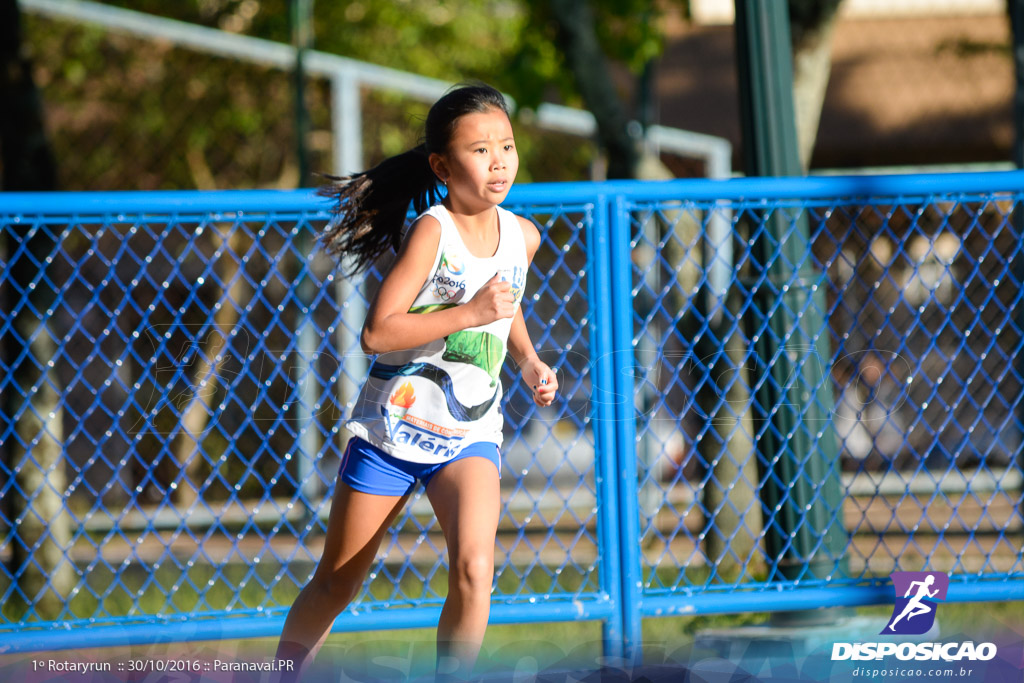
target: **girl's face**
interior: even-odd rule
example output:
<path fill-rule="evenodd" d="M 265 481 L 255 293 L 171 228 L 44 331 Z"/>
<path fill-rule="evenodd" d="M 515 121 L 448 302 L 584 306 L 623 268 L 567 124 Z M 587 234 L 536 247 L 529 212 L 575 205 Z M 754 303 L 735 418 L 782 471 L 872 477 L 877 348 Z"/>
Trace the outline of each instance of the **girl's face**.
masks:
<path fill-rule="evenodd" d="M 438 177 L 446 181 L 451 208 L 468 213 L 486 210 L 504 201 L 516 177 L 519 161 L 511 124 L 507 115 L 499 109 L 492 109 L 485 112 L 468 114 L 459 118 L 445 155 L 431 155 L 431 165 Z"/>

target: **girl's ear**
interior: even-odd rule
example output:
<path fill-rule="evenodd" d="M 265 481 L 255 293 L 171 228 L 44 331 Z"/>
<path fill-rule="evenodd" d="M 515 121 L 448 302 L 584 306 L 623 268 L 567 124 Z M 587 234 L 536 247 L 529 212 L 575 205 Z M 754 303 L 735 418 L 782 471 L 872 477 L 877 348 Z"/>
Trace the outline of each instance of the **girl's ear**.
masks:
<path fill-rule="evenodd" d="M 428 161 L 431 168 L 435 175 L 441 182 L 446 184 L 450 174 L 443 156 L 436 153 L 431 153 L 428 158 Z"/>

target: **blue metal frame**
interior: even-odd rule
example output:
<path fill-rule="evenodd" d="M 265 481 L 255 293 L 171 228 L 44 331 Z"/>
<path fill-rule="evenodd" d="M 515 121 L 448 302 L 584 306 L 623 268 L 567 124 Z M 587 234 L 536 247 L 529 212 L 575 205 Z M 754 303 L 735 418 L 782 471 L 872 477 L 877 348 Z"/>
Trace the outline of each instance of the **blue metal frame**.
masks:
<path fill-rule="evenodd" d="M 870 176 L 592 183 L 515 186 L 508 203 L 529 206 L 539 213 L 556 212 L 568 206 L 581 220 L 586 246 L 590 395 L 589 419 L 595 450 L 597 589 L 575 592 L 495 594 L 491 622 L 601 620 L 606 655 L 635 661 L 640 655 L 642 617 L 732 612 L 809 609 L 825 606 L 858 606 L 890 602 L 892 595 L 887 578 L 868 573 L 819 581 L 767 582 L 746 579 L 734 584 L 703 585 L 686 577 L 686 561 L 674 557 L 677 582 L 663 588 L 645 584 L 645 552 L 638 511 L 639 475 L 634 341 L 634 300 L 645 293 L 632 257 L 632 212 L 692 210 L 707 212 L 721 206 L 760 211 L 874 204 L 934 205 L 961 202 L 1017 202 L 1024 187 L 1024 171 L 910 176 Z M 72 193 L 29 193 L 0 195 L 0 230 L 40 229 L 67 224 L 131 224 L 141 222 L 296 221 L 304 225 L 329 218 L 329 204 L 311 191 L 275 191 Z M 108 616 L 54 621 L 0 622 L 0 634 L 7 652 L 166 641 L 271 636 L 280 631 L 286 607 L 279 605 L 225 611 L 203 610 L 201 600 L 196 612 Z M 402 601 L 402 609 L 378 602 L 341 614 L 334 626 L 335 632 L 435 625 L 441 602 L 437 595 Z M 1019 557 L 1008 572 L 953 573 L 949 601 L 1024 600 L 1024 558 Z M 675 534 L 686 534 L 683 510 Z M 148 530 L 159 529 L 152 518 Z M 119 582 L 121 575 L 108 568 Z"/>
<path fill-rule="evenodd" d="M 614 319 L 614 382 L 617 434 L 616 461 L 619 505 L 623 511 L 619 519 L 619 541 L 621 545 L 623 636 L 623 656 L 630 661 L 639 659 L 642 636 L 641 613 L 643 580 L 639 543 L 639 516 L 632 512 L 638 509 L 637 485 L 635 384 L 634 379 L 636 361 L 633 351 L 633 292 L 630 240 L 630 221 L 623 197 L 618 196 L 612 208 L 615 217 L 612 222 L 610 253 L 611 291 Z"/>
<path fill-rule="evenodd" d="M 613 340 L 614 318 L 610 298 L 601 294 L 611 290 L 610 269 L 597 267 L 593 269 L 590 303 L 594 318 L 591 330 L 592 344 L 596 357 L 593 364 L 596 382 L 594 407 L 595 417 L 595 437 L 599 459 L 598 485 L 602 503 L 599 520 L 601 541 L 610 552 L 619 555 L 623 549 L 618 528 L 622 508 L 618 495 L 618 473 L 615 468 L 615 453 L 618 449 L 615 405 L 611 396 L 605 396 L 608 387 L 614 387 Z M 610 656 L 623 656 L 624 630 L 621 563 L 614 561 L 603 561 L 601 567 L 601 585 L 613 610 L 603 624 L 603 649 Z M 608 201 L 606 196 L 599 194 L 595 201 L 593 221 L 588 229 L 588 262 L 596 264 L 610 252 Z"/>
<path fill-rule="evenodd" d="M 691 201 L 760 199 L 769 200 L 832 198 L 914 198 L 928 195 L 988 193 L 1024 190 L 1024 171 L 890 175 L 814 176 L 792 178 L 737 178 L 725 180 L 685 179 L 658 181 L 618 181 L 514 185 L 506 203 L 552 205 L 594 201 L 596 196 L 612 197 L 622 194 L 634 202 L 675 198 Z M 202 214 L 209 212 L 230 216 L 236 212 L 255 213 L 302 210 L 330 209 L 330 202 L 310 189 L 296 190 L 247 190 L 120 192 L 6 192 L 0 205 L 0 216 L 45 215 L 50 216 L 124 214 L 163 215 L 169 213 Z"/>

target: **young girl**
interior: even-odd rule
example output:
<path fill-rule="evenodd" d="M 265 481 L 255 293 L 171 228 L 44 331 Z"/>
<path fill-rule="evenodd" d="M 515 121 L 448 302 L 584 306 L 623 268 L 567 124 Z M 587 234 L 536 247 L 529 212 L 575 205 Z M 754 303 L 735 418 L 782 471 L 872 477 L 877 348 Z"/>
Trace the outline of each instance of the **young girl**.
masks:
<path fill-rule="evenodd" d="M 338 199 L 337 217 L 322 239 L 328 252 L 355 257 L 355 271 L 366 268 L 391 248 L 398 254 L 371 305 L 360 338 L 364 352 L 377 355 L 346 427 L 354 434 L 344 454 L 329 519 L 323 555 L 310 582 L 303 588 L 287 616 L 277 658 L 293 660 L 298 671 L 316 655 L 337 615 L 357 596 L 385 533 L 406 502 L 417 480 L 422 481 L 446 540 L 449 557 L 448 594 L 441 613 L 437 635 L 438 673 L 466 677 L 475 662 L 488 620 L 493 574 L 494 543 L 500 510 L 499 449 L 502 440 L 501 385 L 498 377 L 507 347 L 539 406 L 551 405 L 558 386 L 554 372 L 535 354 L 520 307 L 528 268 L 541 240 L 535 225 L 497 206 L 506 198 L 516 176 L 519 161 L 506 104 L 500 92 L 484 85 L 456 87 L 434 104 L 427 116 L 424 145 L 327 187 L 323 192 Z M 420 215 L 401 239 L 404 221 L 410 202 Z M 440 182 L 448 188 L 444 200 L 434 204 Z"/>

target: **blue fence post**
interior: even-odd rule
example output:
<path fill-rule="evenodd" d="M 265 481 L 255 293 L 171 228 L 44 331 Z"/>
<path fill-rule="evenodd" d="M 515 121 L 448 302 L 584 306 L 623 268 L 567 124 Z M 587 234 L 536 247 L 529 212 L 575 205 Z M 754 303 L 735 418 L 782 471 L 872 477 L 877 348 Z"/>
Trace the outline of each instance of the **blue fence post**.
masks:
<path fill-rule="evenodd" d="M 639 540 L 639 522 L 635 393 L 634 371 L 636 363 L 633 351 L 633 306 L 630 216 L 625 197 L 620 194 L 615 197 L 610 224 L 610 298 L 614 319 L 612 332 L 614 349 L 613 362 L 616 421 L 616 442 L 615 457 L 620 510 L 619 519 L 619 540 L 621 544 L 621 606 L 623 625 L 623 657 L 628 661 L 639 662 L 642 655 L 641 648 L 642 626 L 640 617 L 643 581 Z"/>
<path fill-rule="evenodd" d="M 606 195 L 598 195 L 594 205 L 592 220 L 588 222 L 587 242 L 590 285 L 588 295 L 593 321 L 590 332 L 593 373 L 592 398 L 595 416 L 596 485 L 599 498 L 598 515 L 600 554 L 600 586 L 614 606 L 613 612 L 603 623 L 602 645 L 604 656 L 615 658 L 623 656 L 623 621 L 621 607 L 621 542 L 619 530 L 620 509 L 617 490 L 615 400 L 613 357 L 613 316 L 611 302 L 607 294 L 611 288 L 610 256 L 612 249 L 609 232 L 609 209 Z"/>

